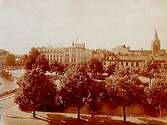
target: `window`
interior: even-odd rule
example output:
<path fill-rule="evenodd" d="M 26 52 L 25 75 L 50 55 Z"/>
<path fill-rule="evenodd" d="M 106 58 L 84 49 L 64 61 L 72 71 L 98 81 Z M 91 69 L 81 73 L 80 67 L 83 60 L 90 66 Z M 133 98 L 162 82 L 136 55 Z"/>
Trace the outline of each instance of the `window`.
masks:
<path fill-rule="evenodd" d="M 132 61 L 131 64 L 132 67 L 134 65 Z"/>
<path fill-rule="evenodd" d="M 128 62 L 126 62 L 126 66 L 128 66 Z"/>
<path fill-rule="evenodd" d="M 123 62 L 121 62 L 121 65 L 123 65 Z"/>
<path fill-rule="evenodd" d="M 139 65 L 139 63 L 137 61 L 136 64 L 137 68 Z"/>

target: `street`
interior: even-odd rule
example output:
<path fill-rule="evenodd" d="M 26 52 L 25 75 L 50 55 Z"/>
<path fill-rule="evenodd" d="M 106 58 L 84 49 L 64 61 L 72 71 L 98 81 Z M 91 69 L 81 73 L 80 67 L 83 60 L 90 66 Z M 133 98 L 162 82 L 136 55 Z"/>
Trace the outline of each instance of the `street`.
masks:
<path fill-rule="evenodd" d="M 30 113 L 21 112 L 18 108 L 14 102 L 14 94 L 11 94 L 5 97 L 1 98 L 0 99 L 0 125 L 23 125 L 21 124 L 28 125 L 32 124 L 37 125 L 47 125 L 49 124 L 45 121 L 34 119 L 32 118 L 32 114 Z"/>
<path fill-rule="evenodd" d="M 4 111 L 15 105 L 14 102 L 14 94 L 11 94 L 2 98 L 0 98 L 0 125 L 3 125 L 3 119 L 2 119 Z"/>

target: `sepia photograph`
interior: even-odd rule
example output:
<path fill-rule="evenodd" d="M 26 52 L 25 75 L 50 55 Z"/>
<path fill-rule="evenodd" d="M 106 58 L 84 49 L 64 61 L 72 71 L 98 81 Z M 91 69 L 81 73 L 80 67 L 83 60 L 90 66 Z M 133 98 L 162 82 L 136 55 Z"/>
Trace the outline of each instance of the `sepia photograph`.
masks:
<path fill-rule="evenodd" d="M 167 0 L 0 0 L 0 125 L 167 125 Z"/>

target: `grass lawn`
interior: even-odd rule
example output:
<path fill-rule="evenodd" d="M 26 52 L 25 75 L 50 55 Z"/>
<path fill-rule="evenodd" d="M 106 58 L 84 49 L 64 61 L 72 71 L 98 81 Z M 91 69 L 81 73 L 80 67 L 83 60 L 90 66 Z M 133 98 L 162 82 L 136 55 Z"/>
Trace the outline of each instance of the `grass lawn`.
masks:
<path fill-rule="evenodd" d="M 66 117 L 65 117 L 61 115 L 48 114 L 48 118 L 50 119 L 49 124 L 50 125 L 138 125 L 133 123 L 128 122 L 124 123 L 123 121 L 113 120 L 109 118 L 97 117 L 96 117 L 93 119 L 92 119 L 89 117 L 85 116 L 81 116 L 81 120 L 78 120 L 74 118 Z"/>
<path fill-rule="evenodd" d="M 149 125 L 166 125 L 166 123 L 165 123 L 151 119 L 139 118 L 140 119 L 144 121 Z"/>

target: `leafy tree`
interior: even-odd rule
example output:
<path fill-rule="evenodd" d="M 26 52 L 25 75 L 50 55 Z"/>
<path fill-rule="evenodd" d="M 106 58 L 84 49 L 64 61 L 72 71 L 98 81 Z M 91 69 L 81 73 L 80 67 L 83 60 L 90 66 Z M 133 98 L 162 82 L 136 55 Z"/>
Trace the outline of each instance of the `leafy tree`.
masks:
<path fill-rule="evenodd" d="M 24 110 L 26 109 L 23 107 L 27 107 L 31 109 L 32 112 L 33 110 L 33 117 L 35 117 L 35 111 L 39 109 L 39 108 L 44 106 L 47 107 L 53 106 L 55 102 L 56 90 L 53 84 L 52 83 L 44 73 L 41 69 L 34 69 L 26 72 L 24 76 L 20 81 L 20 86 L 16 94 L 15 101 L 19 106 L 21 108 Z"/>
<path fill-rule="evenodd" d="M 51 69 L 51 71 L 56 72 L 54 71 L 61 73 L 61 74 L 65 72 L 66 65 L 65 67 L 65 65 L 58 62 L 54 62 L 54 63 L 50 65 Z"/>
<path fill-rule="evenodd" d="M 158 81 L 157 81 L 156 85 L 150 88 L 149 89 L 147 92 L 147 99 L 148 101 L 146 107 L 147 105 L 151 107 L 152 107 L 152 108 L 151 112 L 156 111 L 158 108 L 159 112 L 160 113 L 158 113 L 161 117 L 163 109 L 167 109 L 167 105 L 166 107 L 167 101 L 167 83 L 166 81 L 162 81 L 160 80 Z M 150 113 L 149 111 L 148 114 Z"/>
<path fill-rule="evenodd" d="M 88 89 L 90 83 L 91 85 L 91 80 L 87 74 L 85 65 L 80 65 L 75 68 L 73 68 L 74 72 L 69 73 L 65 74 L 64 82 L 65 86 L 63 88 L 61 94 L 63 95 L 61 95 L 64 101 L 64 103 L 67 107 L 68 106 L 72 105 L 77 107 L 77 116 L 79 120 L 80 118 L 80 110 L 82 107 L 86 102 L 86 100 L 89 94 Z"/>
<path fill-rule="evenodd" d="M 92 59 L 91 60 L 88 65 L 89 72 L 90 72 L 94 73 L 92 74 L 103 73 L 103 63 L 99 60 L 94 58 Z"/>
<path fill-rule="evenodd" d="M 27 55 L 27 59 L 25 61 L 25 68 L 29 70 L 33 69 L 33 68 L 37 67 L 36 61 L 37 57 L 41 54 L 40 53 L 36 48 L 32 48 L 28 56 Z"/>
<path fill-rule="evenodd" d="M 153 70 L 156 72 L 160 72 L 159 71 L 161 67 L 160 63 L 154 61 L 150 62 L 147 66 L 147 72 L 149 72 Z"/>
<path fill-rule="evenodd" d="M 8 54 L 5 59 L 5 61 L 6 65 L 10 66 L 14 66 L 16 62 L 16 58 L 14 54 Z"/>
<path fill-rule="evenodd" d="M 100 82 L 92 80 L 91 84 L 88 89 L 89 91 L 89 95 L 87 99 L 87 102 L 89 106 L 89 110 L 91 113 L 91 117 L 94 118 L 95 113 L 99 108 L 100 110 L 100 108 L 102 104 L 103 98 L 105 91 L 105 84 L 104 82 Z"/>
<path fill-rule="evenodd" d="M 36 60 L 37 66 L 39 67 L 45 72 L 49 70 L 50 70 L 49 61 L 48 62 L 47 57 L 46 59 L 44 55 L 39 55 Z"/>
<path fill-rule="evenodd" d="M 141 82 L 137 79 L 137 76 L 132 74 L 126 69 L 127 70 L 119 71 L 116 75 L 114 80 L 113 78 L 113 85 L 108 89 L 108 93 L 109 101 L 111 101 L 114 105 L 119 106 L 119 105 L 122 106 L 124 121 L 125 123 L 126 121 L 126 107 L 135 104 L 143 104 L 143 99 L 145 96 L 144 87 Z"/>
<path fill-rule="evenodd" d="M 28 55 L 26 54 L 24 55 L 23 55 L 19 61 L 19 63 L 22 67 L 23 66 L 26 64 L 26 59 L 27 61 Z"/>
<path fill-rule="evenodd" d="M 149 63 L 146 69 L 146 76 L 150 78 L 150 84 L 152 79 L 154 77 L 155 77 L 156 74 L 159 73 L 161 66 L 159 63 L 153 61 Z"/>
<path fill-rule="evenodd" d="M 107 67 L 106 74 L 107 72 L 109 76 L 110 75 L 114 73 L 115 71 L 116 65 L 114 64 L 110 65 Z"/>
<path fill-rule="evenodd" d="M 32 48 L 29 54 L 27 54 L 29 55 L 24 57 L 25 61 L 23 61 L 24 65 L 25 65 L 25 69 L 29 70 L 33 70 L 31 69 L 39 67 L 45 72 L 49 70 L 50 70 L 49 62 L 45 56 L 40 53 L 36 48 Z"/>

